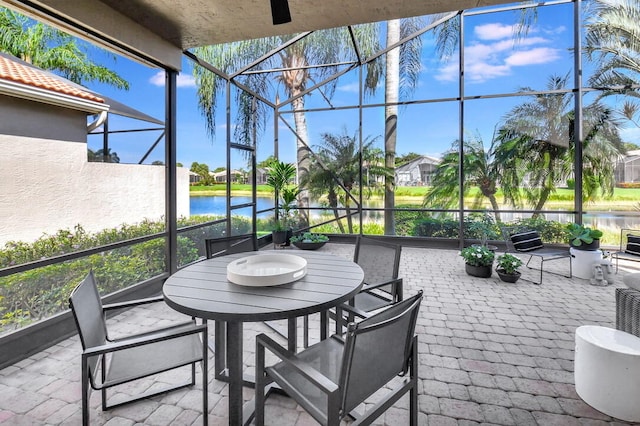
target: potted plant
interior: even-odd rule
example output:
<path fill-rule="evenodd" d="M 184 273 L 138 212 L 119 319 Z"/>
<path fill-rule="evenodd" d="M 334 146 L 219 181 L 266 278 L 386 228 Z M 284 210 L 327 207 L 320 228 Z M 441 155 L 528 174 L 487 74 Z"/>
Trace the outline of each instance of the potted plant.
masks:
<path fill-rule="evenodd" d="M 481 246 L 489 247 L 492 251 L 496 252 L 497 247 L 488 244 L 488 240 L 497 238 L 498 234 L 496 231 L 496 225 L 492 216 L 485 212 L 481 215 L 475 214 L 470 215 L 465 221 L 467 225 L 470 236 L 475 238 L 479 238 Z"/>
<path fill-rule="evenodd" d="M 492 274 L 492 268 L 495 255 L 494 252 L 485 246 L 480 246 L 476 245 L 467 247 L 461 250 L 460 254 L 465 261 L 465 271 L 472 276 L 484 278 L 489 278 Z"/>
<path fill-rule="evenodd" d="M 514 283 L 520 278 L 521 274 L 518 269 L 523 263 L 521 259 L 509 253 L 506 253 L 498 256 L 497 261 L 496 271 L 501 280 L 505 282 Z"/>
<path fill-rule="evenodd" d="M 595 250 L 599 249 L 600 243 L 600 239 L 603 235 L 602 231 L 579 224 L 575 223 L 569 223 L 566 228 L 568 232 L 570 245 L 579 250 Z"/>
<path fill-rule="evenodd" d="M 279 245 L 289 245 L 289 239 L 292 233 L 291 225 L 294 218 L 295 204 L 297 197 L 301 190 L 297 185 L 290 183 L 295 177 L 296 173 L 295 165 L 276 160 L 271 163 L 268 168 L 267 185 L 273 188 L 277 211 L 274 220 L 274 225 L 272 229 L 272 235 L 273 243 Z"/>
<path fill-rule="evenodd" d="M 325 245 L 329 240 L 327 236 L 323 234 L 314 233 L 310 232 L 306 232 L 294 236 L 290 238 L 290 242 L 295 246 L 301 249 L 306 250 L 314 250 L 319 248 Z"/>

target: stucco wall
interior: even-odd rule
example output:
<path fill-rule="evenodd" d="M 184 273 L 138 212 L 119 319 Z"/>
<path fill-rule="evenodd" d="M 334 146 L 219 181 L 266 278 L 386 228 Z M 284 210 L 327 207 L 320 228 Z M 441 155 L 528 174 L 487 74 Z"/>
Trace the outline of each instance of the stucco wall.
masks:
<path fill-rule="evenodd" d="M 26 100 L 10 96 L 0 95 L 0 135 L 30 136 L 30 137 L 86 143 L 87 135 L 86 125 L 88 113 L 84 112 Z"/>
<path fill-rule="evenodd" d="M 87 231 L 95 231 L 118 226 L 124 223 L 133 224 L 145 219 L 158 220 L 165 216 L 165 170 L 164 166 L 96 163 L 87 162 L 87 144 L 74 142 L 0 134 L 0 246 L 11 240 L 34 241 L 45 233 L 52 234 L 61 229 L 71 229 L 79 223 Z M 178 168 L 177 208 L 179 216 L 189 216 L 189 174 L 186 168 Z"/>

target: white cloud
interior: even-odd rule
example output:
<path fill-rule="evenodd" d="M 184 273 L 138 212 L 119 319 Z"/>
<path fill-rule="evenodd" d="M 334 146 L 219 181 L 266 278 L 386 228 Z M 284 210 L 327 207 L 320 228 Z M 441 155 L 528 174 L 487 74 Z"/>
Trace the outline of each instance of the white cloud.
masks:
<path fill-rule="evenodd" d="M 195 87 L 195 81 L 192 75 L 188 74 L 184 74 L 180 73 L 177 77 L 177 86 L 180 87 Z"/>
<path fill-rule="evenodd" d="M 164 86 L 165 84 L 165 75 L 164 71 L 158 71 L 156 74 L 151 77 L 149 81 L 152 85 L 159 86 Z"/>
<path fill-rule="evenodd" d="M 560 49 L 548 46 L 553 40 L 538 36 L 526 37 L 515 42 L 513 38 L 513 26 L 495 23 L 475 27 L 475 32 L 477 39 L 465 49 L 465 79 L 470 82 L 481 82 L 511 75 L 514 67 L 523 67 L 531 65 L 538 65 L 552 62 L 558 60 L 561 56 Z M 449 63 L 439 69 L 435 79 L 441 81 L 456 81 L 458 77 L 457 63 Z M 558 33 L 565 30 L 557 28 Z M 533 28 L 529 33 L 537 31 Z"/>
<path fill-rule="evenodd" d="M 490 24 L 480 25 L 475 27 L 474 32 L 480 40 L 498 40 L 512 37 L 514 33 L 514 25 L 506 25 L 499 23 L 488 23 Z"/>
<path fill-rule="evenodd" d="M 192 75 L 180 73 L 178 74 L 176 82 L 178 87 L 195 87 L 195 81 Z M 161 86 L 161 87 L 165 85 L 165 71 L 159 71 L 149 79 L 150 83 L 156 86 Z"/>
<path fill-rule="evenodd" d="M 560 58 L 560 54 L 558 49 L 544 47 L 540 47 L 524 51 L 515 52 L 505 59 L 505 63 L 510 66 L 523 66 L 535 64 L 541 64 L 548 63 Z"/>
<path fill-rule="evenodd" d="M 338 91 L 352 93 L 358 93 L 359 91 L 359 82 L 356 82 L 348 84 L 340 85 L 337 88 Z"/>
<path fill-rule="evenodd" d="M 434 78 L 439 81 L 450 82 L 457 81 L 458 77 L 458 61 L 448 63 L 448 64 L 440 68 Z"/>

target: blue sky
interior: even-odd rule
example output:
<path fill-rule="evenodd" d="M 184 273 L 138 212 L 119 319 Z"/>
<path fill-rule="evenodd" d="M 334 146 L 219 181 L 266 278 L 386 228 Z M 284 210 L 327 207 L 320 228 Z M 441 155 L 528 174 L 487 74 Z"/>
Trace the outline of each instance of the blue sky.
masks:
<path fill-rule="evenodd" d="M 517 12 L 505 12 L 467 17 L 465 21 L 465 96 L 472 96 L 513 92 L 525 86 L 543 90 L 549 76 L 573 73 L 572 38 L 572 4 L 538 8 L 538 20 L 531 26 L 527 35 L 514 44 L 514 26 L 518 20 Z M 215 141 L 206 133 L 202 116 L 197 107 L 197 95 L 189 61 L 185 59 L 183 70 L 178 79 L 178 161 L 188 167 L 194 161 L 208 164 L 211 169 L 225 165 L 224 155 L 226 127 L 223 102 L 219 103 Z M 419 104 L 401 107 L 399 115 L 397 155 L 413 152 L 438 157 L 458 138 L 459 105 L 455 102 Z M 133 85 L 129 92 L 119 91 L 103 85 L 90 85 L 91 88 L 160 119 L 164 117 L 164 73 L 118 57 L 116 70 Z M 436 59 L 430 34 L 425 34 L 423 41 L 422 69 L 420 83 L 413 95 L 414 99 L 438 99 L 458 96 L 458 59 L 456 55 L 447 63 Z M 487 147 L 496 125 L 511 108 L 530 99 L 526 97 L 513 97 L 465 101 L 465 134 L 481 136 Z M 319 144 L 321 132 L 342 132 L 343 128 L 353 135 L 357 129 L 358 117 L 357 110 L 342 110 L 306 114 L 312 146 Z M 136 162 L 156 137 L 155 133 L 140 142 L 132 142 L 131 138 L 122 136 L 113 141 L 113 149 L 124 162 Z M 358 92 L 357 71 L 340 78 L 331 104 L 337 106 L 357 104 Z M 364 136 L 378 137 L 381 148 L 384 122 L 383 108 L 364 108 L 363 113 Z M 294 161 L 295 150 L 293 137 L 284 125 L 280 125 L 280 156 L 286 161 Z M 272 154 L 273 126 L 270 120 L 258 148 L 258 161 Z M 308 108 L 328 106 L 321 96 L 314 94 L 305 101 Z M 623 139 L 636 142 L 640 133 L 634 128 L 623 131 Z M 365 101 L 373 104 L 383 102 L 383 86 L 375 96 Z M 149 160 L 162 160 L 163 147 L 159 146 Z M 235 157 L 232 167 L 244 167 L 244 159 Z M 118 125 L 115 118 L 111 124 L 112 129 Z M 589 66 L 583 79 L 588 79 Z M 122 121 L 125 129 L 132 126 Z"/>

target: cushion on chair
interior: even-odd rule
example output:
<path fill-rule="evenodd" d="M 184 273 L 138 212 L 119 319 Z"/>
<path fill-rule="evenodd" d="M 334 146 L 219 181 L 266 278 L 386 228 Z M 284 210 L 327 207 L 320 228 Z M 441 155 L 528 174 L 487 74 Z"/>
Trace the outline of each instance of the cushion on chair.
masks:
<path fill-rule="evenodd" d="M 510 238 L 516 250 L 524 252 L 539 249 L 544 247 L 541 239 L 537 231 L 527 231 L 520 233 L 512 234 Z"/>
<path fill-rule="evenodd" d="M 636 235 L 628 234 L 627 237 L 627 243 L 625 251 L 627 253 L 636 255 L 640 255 L 640 236 Z"/>

